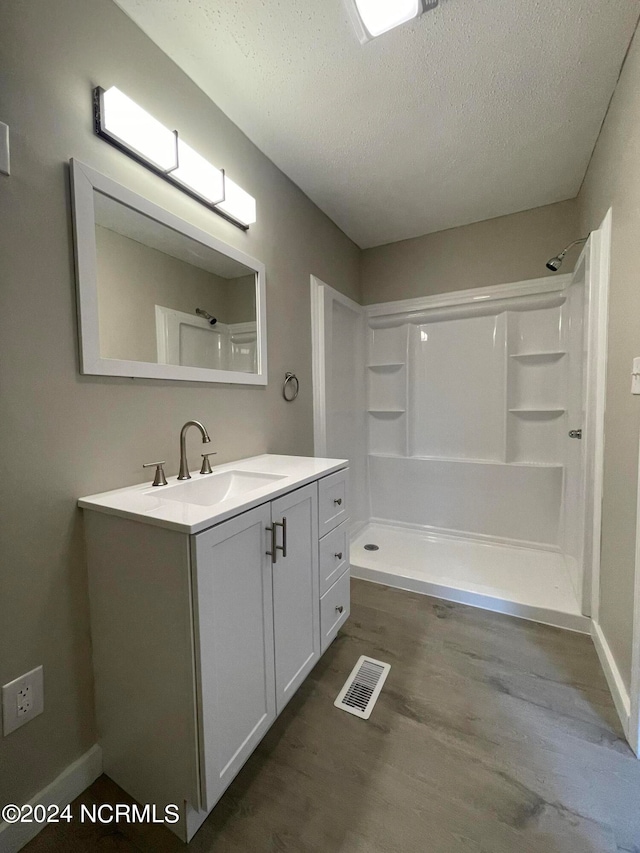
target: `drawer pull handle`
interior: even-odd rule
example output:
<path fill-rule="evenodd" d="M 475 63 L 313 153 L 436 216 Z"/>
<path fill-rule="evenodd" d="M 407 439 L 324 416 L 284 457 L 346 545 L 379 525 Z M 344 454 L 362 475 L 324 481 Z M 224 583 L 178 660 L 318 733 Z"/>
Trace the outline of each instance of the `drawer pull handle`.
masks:
<path fill-rule="evenodd" d="M 341 506 L 342 504 L 342 498 L 337 498 L 339 499 L 334 499 L 334 504 Z"/>
<path fill-rule="evenodd" d="M 336 611 L 341 614 L 344 610 L 344 606 L 340 605 L 335 607 Z"/>
<path fill-rule="evenodd" d="M 334 556 L 335 556 L 336 559 L 341 560 L 342 560 L 343 556 L 343 552 L 336 552 Z"/>

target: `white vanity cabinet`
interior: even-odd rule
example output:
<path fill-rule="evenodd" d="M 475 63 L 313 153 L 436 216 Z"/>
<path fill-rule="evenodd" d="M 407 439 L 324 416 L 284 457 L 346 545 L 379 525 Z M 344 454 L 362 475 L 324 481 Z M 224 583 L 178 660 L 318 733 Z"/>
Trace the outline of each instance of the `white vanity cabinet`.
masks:
<path fill-rule="evenodd" d="M 349 613 L 349 572 L 345 498 L 347 469 L 333 465 L 325 477 L 317 464 L 315 478 L 285 492 L 281 478 L 275 496 L 201 530 L 181 529 L 179 520 L 170 525 L 123 516 L 113 508 L 113 494 L 82 499 L 85 517 L 98 725 L 105 772 L 141 803 L 183 805 L 180 824 L 170 827 L 185 840 L 190 839 L 340 629 Z M 163 503 L 169 488 L 152 490 L 159 503 L 154 512 L 168 513 Z M 287 461 L 291 457 L 257 457 Z"/>

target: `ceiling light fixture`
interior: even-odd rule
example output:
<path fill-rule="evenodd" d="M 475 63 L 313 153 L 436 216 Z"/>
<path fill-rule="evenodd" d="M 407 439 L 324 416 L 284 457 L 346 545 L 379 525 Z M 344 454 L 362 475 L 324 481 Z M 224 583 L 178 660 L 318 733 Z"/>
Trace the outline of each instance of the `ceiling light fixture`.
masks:
<path fill-rule="evenodd" d="M 411 20 L 416 19 L 424 13 L 438 5 L 438 0 L 345 0 L 351 20 L 361 43 L 365 43 Z"/>
<path fill-rule="evenodd" d="M 225 175 L 224 170 L 218 169 L 180 138 L 177 131 L 171 131 L 118 89 L 114 86 L 107 90 L 97 87 L 94 91 L 94 126 L 96 134 L 161 177 L 180 189 L 241 229 L 245 230 L 256 221 L 256 203 L 254 198 Z"/>

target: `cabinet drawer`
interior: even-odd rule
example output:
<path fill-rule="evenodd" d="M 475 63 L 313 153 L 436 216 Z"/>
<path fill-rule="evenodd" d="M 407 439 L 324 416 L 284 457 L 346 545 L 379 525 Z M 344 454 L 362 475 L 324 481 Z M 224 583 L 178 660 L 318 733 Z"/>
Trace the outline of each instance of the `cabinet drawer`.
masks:
<path fill-rule="evenodd" d="M 320 607 L 321 639 L 321 652 L 324 653 L 350 614 L 350 573 L 348 569 L 321 598 Z"/>
<path fill-rule="evenodd" d="M 319 480 L 319 536 L 324 536 L 348 518 L 347 493 L 347 487 L 348 469 L 344 469 Z"/>
<path fill-rule="evenodd" d="M 344 522 L 320 540 L 319 549 L 320 585 L 320 595 L 324 594 L 349 566 L 349 536 L 348 523 Z"/>

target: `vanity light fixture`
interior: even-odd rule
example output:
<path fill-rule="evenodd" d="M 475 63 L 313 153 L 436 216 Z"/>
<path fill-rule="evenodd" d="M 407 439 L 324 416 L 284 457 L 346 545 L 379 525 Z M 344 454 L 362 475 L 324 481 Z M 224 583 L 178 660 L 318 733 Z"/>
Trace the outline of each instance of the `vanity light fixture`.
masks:
<path fill-rule="evenodd" d="M 438 5 L 438 0 L 345 0 L 350 17 L 359 39 L 363 44 L 411 20 L 416 19 L 424 13 Z"/>
<path fill-rule="evenodd" d="M 254 198 L 229 178 L 225 176 L 225 199 L 218 204 L 219 209 L 225 212 L 230 216 L 240 221 L 248 226 L 256 221 L 256 202 Z"/>
<path fill-rule="evenodd" d="M 94 90 L 94 125 L 96 134 L 244 231 L 256 221 L 256 203 L 254 198 L 225 175 L 224 170 L 218 169 L 180 138 L 177 131 L 171 131 L 116 87 L 105 90 L 98 86 Z"/>
<path fill-rule="evenodd" d="M 177 181 L 204 198 L 213 206 L 225 200 L 225 179 L 224 172 L 218 169 L 211 164 L 201 155 L 178 137 L 177 146 L 178 167 L 169 174 Z"/>

